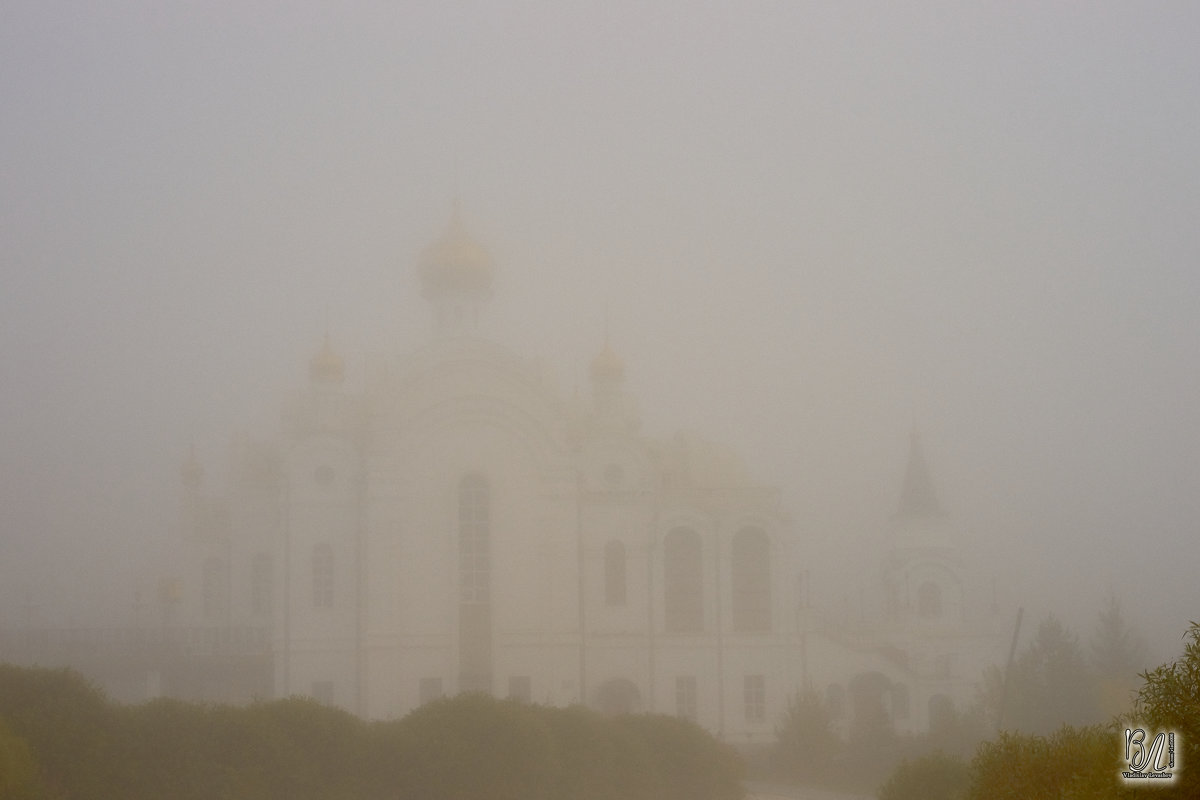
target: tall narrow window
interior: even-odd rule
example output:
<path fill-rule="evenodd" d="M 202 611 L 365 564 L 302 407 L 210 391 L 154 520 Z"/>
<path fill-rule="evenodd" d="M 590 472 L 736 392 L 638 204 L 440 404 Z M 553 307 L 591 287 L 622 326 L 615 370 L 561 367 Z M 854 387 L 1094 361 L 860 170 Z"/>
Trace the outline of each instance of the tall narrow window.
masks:
<path fill-rule="evenodd" d="M 515 700 L 519 702 L 529 703 L 532 699 L 532 688 L 530 676 L 510 676 L 509 680 L 508 699 Z"/>
<path fill-rule="evenodd" d="M 691 528 L 679 527 L 672 530 L 664 540 L 664 575 L 665 579 L 664 624 L 667 632 L 699 632 L 703 630 L 703 580 L 700 536 Z"/>
<path fill-rule="evenodd" d="M 918 616 L 927 619 L 935 619 L 941 616 L 942 610 L 942 600 L 940 587 L 935 583 L 926 581 L 918 588 Z"/>
<path fill-rule="evenodd" d="M 463 604 L 484 604 L 490 602 L 489 496 L 487 484 L 483 477 L 478 475 L 469 475 L 461 480 L 459 494 L 460 599 Z"/>
<path fill-rule="evenodd" d="M 769 631 L 771 626 L 770 543 L 766 533 L 758 527 L 745 527 L 733 537 L 731 558 L 732 584 L 732 618 L 733 630 L 741 632 Z"/>
<path fill-rule="evenodd" d="M 424 705 L 444 696 L 442 677 L 422 677 L 419 681 L 419 704 Z"/>
<path fill-rule="evenodd" d="M 607 543 L 604 551 L 605 603 L 610 606 L 620 606 L 626 604 L 626 552 L 624 543 L 614 540 Z"/>
<path fill-rule="evenodd" d="M 217 621 L 223 617 L 226 609 L 227 575 L 225 562 L 218 557 L 211 557 L 205 561 L 203 568 L 202 583 L 202 596 L 204 617 L 210 621 Z"/>
<path fill-rule="evenodd" d="M 692 721 L 696 721 L 698 700 L 697 680 L 695 676 L 677 676 L 675 680 L 676 713 L 678 717 Z"/>
<path fill-rule="evenodd" d="M 891 690 L 892 711 L 894 719 L 901 720 L 908 719 L 910 715 L 910 694 L 907 686 L 898 683 L 892 685 Z"/>
<path fill-rule="evenodd" d="M 845 694 L 843 687 L 837 684 L 832 684 L 826 688 L 825 699 L 825 703 L 831 717 L 835 719 L 840 719 L 844 716 L 846 711 Z"/>
<path fill-rule="evenodd" d="M 488 483 L 482 475 L 472 474 L 462 478 L 459 484 L 458 505 L 459 599 L 459 691 L 491 692 L 492 687 L 492 652 L 490 571 L 490 493 Z"/>
<path fill-rule="evenodd" d="M 313 593 L 313 607 L 319 609 L 329 609 L 334 607 L 334 556 L 331 546 L 326 543 L 320 543 L 314 547 L 312 559 Z"/>
<path fill-rule="evenodd" d="M 272 600 L 272 570 L 271 557 L 265 553 L 258 553 L 253 557 L 251 569 L 251 602 L 252 612 L 257 615 L 265 615 L 270 613 Z"/>
<path fill-rule="evenodd" d="M 744 679 L 744 702 L 745 722 L 750 723 L 763 723 L 766 719 L 765 677 L 761 675 L 746 675 Z"/>

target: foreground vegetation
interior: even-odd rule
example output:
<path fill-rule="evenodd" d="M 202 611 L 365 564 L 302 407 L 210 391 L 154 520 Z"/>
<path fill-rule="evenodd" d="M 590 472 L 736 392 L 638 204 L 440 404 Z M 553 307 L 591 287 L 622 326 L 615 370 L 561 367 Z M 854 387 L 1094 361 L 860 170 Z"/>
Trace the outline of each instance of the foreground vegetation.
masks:
<path fill-rule="evenodd" d="M 996 798 L 1124 798 L 1129 797 L 1200 798 L 1200 739 L 1200 624 L 1191 624 L 1181 658 L 1140 674 L 1140 683 L 1124 680 L 1139 657 L 1113 604 L 1104 614 L 1089 666 L 1077 641 L 1053 616 L 1043 622 L 1030 646 L 1015 662 L 1009 691 L 1003 693 L 1003 675 L 986 675 L 980 703 L 965 712 L 949 712 L 932 721 L 928 734 L 903 736 L 895 734 L 885 712 L 856 719 L 845 739 L 839 737 L 827 707 L 815 692 L 796 696 L 780 724 L 769 764 L 758 765 L 762 773 L 794 783 L 864 793 L 878 791 L 879 800 L 989 800 Z M 1144 728 L 1147 749 L 1157 732 L 1175 732 L 1176 747 L 1175 779 L 1170 783 L 1144 779 L 1126 786 L 1118 776 L 1130 767 L 1125 757 L 1125 730 Z M 1105 713 L 1126 684 L 1124 713 Z"/>
<path fill-rule="evenodd" d="M 980 744 L 969 764 L 962 759 L 936 754 L 902 764 L 880 791 L 879 800 L 992 800 L 998 798 L 1020 798 L 1024 800 L 1071 800 L 1089 798 L 1200 798 L 1200 684 L 1200 624 L 1192 623 L 1183 655 L 1178 660 L 1144 672 L 1132 712 L 1104 725 L 1078 726 L 1064 725 L 1051 734 L 1004 731 L 993 739 Z M 1120 772 L 1130 769 L 1125 750 L 1125 731 L 1132 727 L 1148 730 L 1147 748 L 1155 732 L 1174 732 L 1177 748 L 1173 780 L 1169 782 L 1144 779 L 1127 783 L 1120 780 Z"/>
<path fill-rule="evenodd" d="M 471 695 L 433 702 L 394 722 L 369 722 L 307 699 L 295 698 L 240 707 L 192 704 L 163 699 L 138 706 L 116 706 L 74 672 L 0 666 L 0 798 L 37 800 L 170 798 L 191 799 L 420 798 L 424 800 L 532 800 L 566 798 L 584 800 L 733 800 L 741 797 L 739 757 L 695 725 L 669 717 L 644 715 L 607 718 L 582 708 L 554 709 Z"/>

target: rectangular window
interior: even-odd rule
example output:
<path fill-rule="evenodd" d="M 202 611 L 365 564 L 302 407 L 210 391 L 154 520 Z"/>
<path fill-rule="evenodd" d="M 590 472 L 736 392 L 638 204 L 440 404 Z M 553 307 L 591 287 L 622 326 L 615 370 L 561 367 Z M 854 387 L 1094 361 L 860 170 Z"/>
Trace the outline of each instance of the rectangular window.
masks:
<path fill-rule="evenodd" d="M 444 691 L 441 677 L 425 677 L 420 679 L 419 684 L 419 702 L 421 706 L 443 697 Z"/>
<path fill-rule="evenodd" d="M 763 723 L 766 719 L 765 677 L 761 675 L 749 675 L 744 677 L 744 694 L 745 722 L 750 723 Z"/>
<path fill-rule="evenodd" d="M 312 685 L 312 697 L 318 702 L 327 705 L 333 705 L 334 701 L 334 685 L 333 681 L 327 680 L 314 681 Z"/>
<path fill-rule="evenodd" d="M 893 715 L 895 719 L 908 719 L 910 715 L 910 695 L 907 687 L 901 684 L 893 684 L 891 691 Z"/>
<path fill-rule="evenodd" d="M 508 684 L 508 698 L 517 701 L 528 703 L 532 701 L 531 678 L 528 676 L 510 676 Z"/>
<path fill-rule="evenodd" d="M 260 553 L 255 556 L 252 563 L 251 586 L 251 600 L 252 612 L 257 615 L 267 615 L 271 612 L 272 590 L 272 569 L 270 556 Z"/>
<path fill-rule="evenodd" d="M 487 604 L 490 600 L 490 524 L 489 491 L 486 480 L 481 475 L 468 475 L 460 481 L 459 498 L 459 552 L 460 602 L 464 604 Z"/>
<path fill-rule="evenodd" d="M 609 606 L 622 606 L 626 604 L 626 553 L 624 543 L 615 540 L 607 543 L 604 550 L 604 572 L 605 604 Z"/>
<path fill-rule="evenodd" d="M 697 718 L 697 680 L 695 676 L 676 676 L 675 684 L 676 716 L 695 722 Z"/>
<path fill-rule="evenodd" d="M 326 543 L 320 543 L 314 547 L 312 560 L 313 580 L 313 607 L 319 609 L 329 609 L 334 607 L 334 560 L 333 551 L 330 545 Z"/>

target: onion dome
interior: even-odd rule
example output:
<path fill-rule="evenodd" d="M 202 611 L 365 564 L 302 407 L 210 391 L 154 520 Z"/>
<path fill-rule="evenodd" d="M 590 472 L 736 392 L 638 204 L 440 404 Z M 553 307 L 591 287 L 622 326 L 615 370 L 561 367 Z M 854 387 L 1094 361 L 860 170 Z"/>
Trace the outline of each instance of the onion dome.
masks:
<path fill-rule="evenodd" d="M 419 269 L 425 297 L 431 297 L 442 294 L 462 294 L 483 297 L 490 296 L 493 276 L 492 262 L 487 250 L 468 234 L 462 221 L 458 202 L 455 201 L 449 226 L 441 237 L 423 251 L 419 263 Z"/>
<path fill-rule="evenodd" d="M 186 488 L 193 490 L 199 488 L 203 480 L 204 472 L 203 467 L 196 457 L 194 444 L 192 445 L 187 456 L 180 469 L 180 477 L 183 484 Z"/>
<path fill-rule="evenodd" d="M 593 383 L 617 383 L 624 379 L 624 364 L 620 357 L 614 352 L 606 341 L 603 350 L 593 358 L 590 367 L 590 372 Z"/>
<path fill-rule="evenodd" d="M 331 347 L 328 334 L 326 334 L 321 350 L 310 360 L 309 365 L 310 378 L 314 383 L 329 384 L 339 384 L 344 380 L 345 368 L 343 360 Z"/>
<path fill-rule="evenodd" d="M 178 604 L 182 600 L 183 592 L 182 581 L 176 577 L 165 577 L 159 579 L 157 590 L 158 599 L 161 604 L 166 605 Z"/>

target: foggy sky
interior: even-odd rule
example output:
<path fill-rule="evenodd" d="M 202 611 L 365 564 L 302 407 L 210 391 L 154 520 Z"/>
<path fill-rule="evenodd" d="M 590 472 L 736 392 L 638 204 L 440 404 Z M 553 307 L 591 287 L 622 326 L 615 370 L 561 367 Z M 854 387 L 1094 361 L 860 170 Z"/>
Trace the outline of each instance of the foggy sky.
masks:
<path fill-rule="evenodd" d="M 964 547 L 996 574 L 1007 604 L 1060 612 L 1086 637 L 1102 592 L 1112 587 L 1159 647 L 1173 652 L 1189 618 L 1200 617 L 1200 225 L 1200 59 L 1195 46 L 1200 10 L 1194 3 L 652 3 L 256 3 L 55 3 L 9 0 L 0 12 L 0 624 L 128 618 L 139 563 L 172 533 L 179 464 L 193 442 L 217 489 L 231 435 L 270 436 L 286 391 L 305 385 L 307 361 L 327 328 L 356 382 L 366 353 L 410 351 L 428 338 L 427 313 L 414 272 L 417 253 L 444 229 L 453 195 L 499 266 L 491 323 L 494 338 L 555 368 L 562 393 L 588 388 L 586 366 L 608 329 L 652 436 L 689 428 L 739 448 L 754 475 L 782 488 L 818 571 L 847 572 L 853 552 L 880 547 L 898 494 L 910 427 L 920 428 L 943 503 L 964 526 Z"/>

